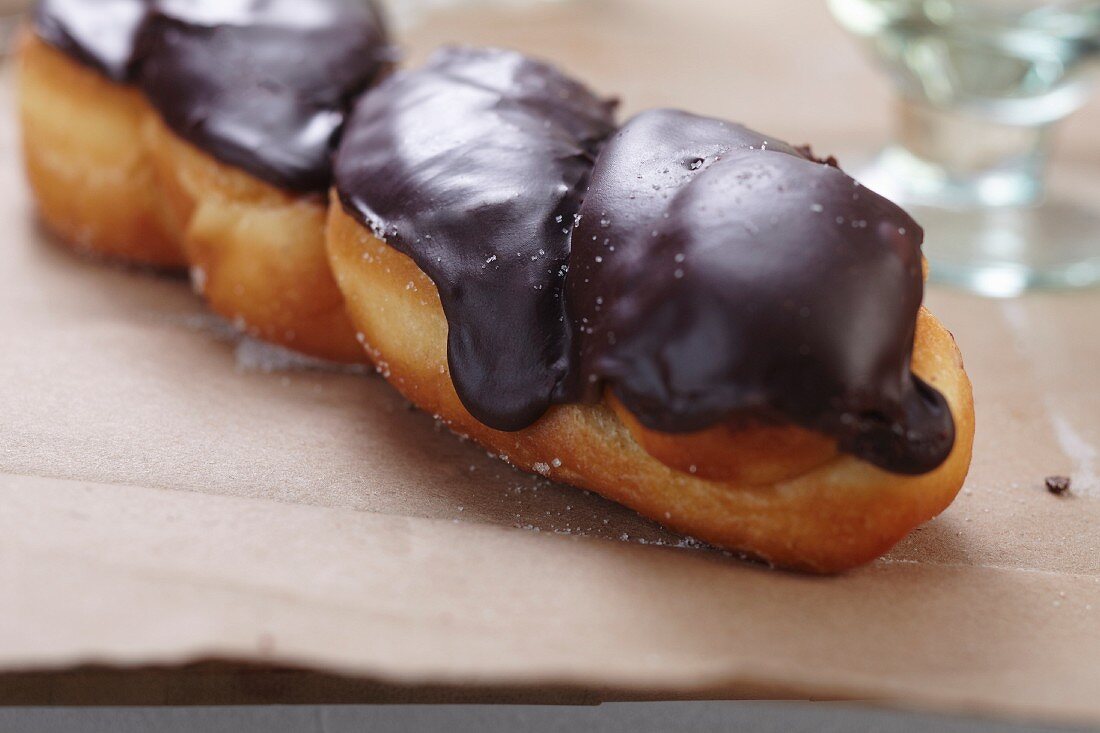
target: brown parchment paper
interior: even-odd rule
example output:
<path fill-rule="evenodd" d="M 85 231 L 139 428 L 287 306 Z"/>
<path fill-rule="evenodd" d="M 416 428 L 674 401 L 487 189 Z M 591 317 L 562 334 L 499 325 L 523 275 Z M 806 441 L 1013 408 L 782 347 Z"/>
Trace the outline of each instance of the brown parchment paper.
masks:
<path fill-rule="evenodd" d="M 1004 303 L 933 289 L 929 302 L 960 340 L 976 390 L 980 429 L 972 475 L 955 506 L 870 567 L 831 580 L 772 572 L 699 548 L 598 497 L 514 472 L 411 410 L 378 378 L 326 368 L 235 338 L 206 313 L 183 281 L 103 266 L 69 255 L 38 230 L 18 165 L 8 70 L 0 104 L 0 672 L 61 676 L 77 666 L 171 667 L 203 660 L 280 667 L 442 689 L 570 689 L 584 697 L 859 697 L 898 705 L 1098 723 L 1100 714 L 1100 294 L 1036 295 Z M 438 16 L 411 33 L 412 57 L 448 40 L 512 44 L 556 60 L 606 91 L 622 94 L 628 110 L 662 103 L 737 118 L 825 150 L 869 150 L 886 135 L 889 90 L 816 3 L 592 0 L 522 12 L 497 8 Z M 1095 105 L 1067 126 L 1059 171 L 1100 162 Z M 1073 476 L 1073 496 L 1054 498 L 1041 484 L 1051 473 Z"/>

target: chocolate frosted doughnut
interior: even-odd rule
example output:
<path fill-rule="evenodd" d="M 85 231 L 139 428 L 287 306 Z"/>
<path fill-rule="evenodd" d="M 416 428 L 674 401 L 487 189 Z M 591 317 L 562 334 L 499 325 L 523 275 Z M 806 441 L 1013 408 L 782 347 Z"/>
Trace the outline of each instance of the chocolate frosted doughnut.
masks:
<path fill-rule="evenodd" d="M 380 372 L 410 401 L 519 467 L 599 492 L 681 532 L 787 567 L 832 573 L 870 560 L 948 505 L 961 487 L 972 454 L 973 412 L 970 386 L 950 334 L 923 309 L 918 227 L 901 211 L 805 153 L 730 124 L 667 111 L 645 114 L 609 140 L 610 106 L 541 64 L 501 51 L 450 50 L 436 56 L 423 69 L 394 76 L 357 105 L 338 151 L 327 235 L 330 260 L 355 325 Z M 856 221 L 841 229 L 839 215 Z"/>
<path fill-rule="evenodd" d="M 692 433 L 730 419 L 793 423 L 835 437 L 840 449 L 896 473 L 926 473 L 941 464 L 951 451 L 955 431 L 944 397 L 912 374 L 910 366 L 917 313 L 923 297 L 922 230 L 904 211 L 843 173 L 835 164 L 814 160 L 807 151 L 734 124 L 671 110 L 656 110 L 634 117 L 607 145 L 598 161 L 573 239 L 568 292 L 571 316 L 579 336 L 581 381 L 600 391 L 605 383 L 646 428 L 667 433 Z"/>
<path fill-rule="evenodd" d="M 613 131 L 613 102 L 601 99 L 551 67 L 508 50 L 453 48 L 439 52 L 421 69 L 395 75 L 358 103 L 336 162 L 336 186 L 345 208 L 392 246 L 411 257 L 437 286 L 450 325 L 448 348 L 451 375 L 467 409 L 486 425 L 505 431 L 527 427 L 568 394 L 572 348 L 563 299 L 571 231 L 599 144 Z"/>
<path fill-rule="evenodd" d="M 519 467 L 599 492 L 681 532 L 786 567 L 833 573 L 872 559 L 951 503 L 966 476 L 973 444 L 974 418 L 970 385 L 951 335 L 922 307 L 921 229 L 904 212 L 810 153 L 736 125 L 673 111 L 646 112 L 615 132 L 614 105 L 547 64 L 501 49 L 446 49 L 420 69 L 384 78 L 392 55 L 378 11 L 364 0 L 46 0 L 21 51 L 21 104 L 28 171 L 46 222 L 76 245 L 128 261 L 187 266 L 213 308 L 256 335 L 316 355 L 347 361 L 369 360 L 412 402 Z"/>
<path fill-rule="evenodd" d="M 194 285 L 216 311 L 254 335 L 326 359 L 355 362 L 365 360 L 328 267 L 324 244 L 325 192 L 331 179 L 331 155 L 352 99 L 383 75 L 394 57 L 379 10 L 368 0 L 46 0 L 33 17 L 36 37 L 25 41 L 23 98 L 26 158 L 44 220 L 66 240 L 81 249 L 123 261 L 190 268 Z"/>

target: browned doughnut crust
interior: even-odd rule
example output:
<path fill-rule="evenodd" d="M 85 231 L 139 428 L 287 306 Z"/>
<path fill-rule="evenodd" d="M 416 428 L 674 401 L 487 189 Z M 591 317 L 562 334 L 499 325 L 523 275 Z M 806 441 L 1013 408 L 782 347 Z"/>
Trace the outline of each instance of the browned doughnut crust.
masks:
<path fill-rule="evenodd" d="M 379 240 L 345 212 L 335 197 L 329 213 L 327 241 L 330 260 L 354 321 L 378 369 L 410 401 L 524 469 L 598 492 L 674 529 L 724 548 L 742 552 L 782 567 L 825 573 L 840 572 L 877 558 L 918 525 L 936 516 L 951 503 L 962 485 L 970 463 L 975 425 L 971 389 L 953 338 L 933 316 L 921 310 L 912 368 L 917 374 L 944 394 L 955 418 L 957 437 L 952 454 L 939 469 L 921 476 L 895 475 L 833 450 L 822 461 L 821 446 L 782 428 L 745 428 L 740 436 L 730 436 L 729 450 L 746 449 L 742 464 L 745 477 L 767 477 L 779 460 L 797 468 L 797 475 L 771 481 L 705 480 L 706 469 L 679 471 L 647 453 L 608 404 L 558 406 L 532 427 L 516 433 L 495 432 L 475 420 L 461 405 L 447 370 L 446 347 L 447 325 L 434 284 L 409 258 Z M 656 451 L 667 462 L 679 467 L 691 459 L 675 455 L 676 436 L 663 436 L 667 442 Z M 794 446 L 786 457 L 760 446 L 770 439 Z"/>
<path fill-rule="evenodd" d="M 172 133 L 156 114 L 149 114 L 143 126 L 143 142 L 155 169 L 160 192 L 172 219 L 182 233 L 182 243 L 192 270 L 193 282 L 215 312 L 238 323 L 254 336 L 324 359 L 350 363 L 366 361 L 327 261 L 324 239 L 326 204 L 324 198 L 289 194 L 242 171 L 220 163 Z"/>
<path fill-rule="evenodd" d="M 74 61 L 27 31 L 20 38 L 18 53 L 19 77 L 19 110 L 22 125 L 25 166 L 43 222 L 66 243 L 79 251 L 125 262 L 177 269 L 187 265 L 177 237 L 168 222 L 154 182 L 153 170 L 145 150 L 135 142 L 151 110 L 138 91 L 116 83 Z"/>
<path fill-rule="evenodd" d="M 240 170 L 222 164 L 171 133 L 137 90 L 111 82 L 26 32 L 20 50 L 21 103 L 27 171 L 45 222 L 73 247 L 121 261 L 167 267 L 191 267 L 194 281 L 213 309 L 257 337 L 324 359 L 352 363 L 366 360 L 329 269 L 324 244 L 325 199 L 286 193 Z"/>

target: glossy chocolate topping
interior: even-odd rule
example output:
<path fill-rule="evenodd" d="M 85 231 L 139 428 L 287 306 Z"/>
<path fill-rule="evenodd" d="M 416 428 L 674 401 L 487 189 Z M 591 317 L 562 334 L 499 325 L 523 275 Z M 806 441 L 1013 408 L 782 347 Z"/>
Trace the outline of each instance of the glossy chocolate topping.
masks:
<path fill-rule="evenodd" d="M 99 71 L 113 81 L 126 83 L 133 79 L 133 56 L 136 33 L 145 16 L 148 3 L 144 0 L 40 0 L 34 12 L 34 30 L 42 40 L 81 62 Z"/>
<path fill-rule="evenodd" d="M 549 66 L 504 50 L 444 49 L 419 70 L 394 75 L 360 101 L 349 122 L 335 165 L 336 186 L 346 210 L 400 251 L 410 256 L 437 286 L 450 327 L 448 349 L 451 376 L 464 405 L 478 420 L 495 429 L 516 430 L 534 423 L 552 402 L 565 398 L 571 348 L 563 301 L 571 229 L 599 145 L 613 130 L 613 105 Z"/>
<path fill-rule="evenodd" d="M 953 419 L 942 396 L 913 375 L 910 368 L 916 319 L 923 295 L 921 228 L 900 208 L 857 183 L 829 162 L 814 161 L 808 152 L 734 124 L 661 109 L 637 116 L 607 143 L 598 161 L 573 239 L 568 292 L 570 314 L 578 333 L 581 377 L 596 392 L 605 384 L 647 427 L 664 432 L 692 432 L 730 419 L 789 422 L 836 437 L 842 450 L 893 472 L 917 474 L 932 470 L 946 460 L 954 441 Z"/>
<path fill-rule="evenodd" d="M 379 78 L 394 58 L 379 11 L 370 0 L 40 0 L 35 13 L 35 31 L 46 42 L 118 82 L 137 83 L 173 132 L 225 163 L 240 168 L 273 185 L 296 192 L 323 192 L 331 181 L 331 154 L 352 98 Z"/>
<path fill-rule="evenodd" d="M 138 40 L 139 82 L 148 99 L 175 133 L 227 164 L 234 165 L 278 187 L 299 192 L 323 192 L 331 181 L 331 154 L 352 98 L 378 78 L 392 58 L 382 20 L 375 6 L 366 0 L 155 0 Z"/>

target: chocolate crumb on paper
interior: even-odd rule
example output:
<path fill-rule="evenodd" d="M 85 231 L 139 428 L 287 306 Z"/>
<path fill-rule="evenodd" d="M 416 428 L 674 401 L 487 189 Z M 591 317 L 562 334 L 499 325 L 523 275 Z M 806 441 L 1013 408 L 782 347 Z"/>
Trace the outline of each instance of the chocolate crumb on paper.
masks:
<path fill-rule="evenodd" d="M 1048 476 L 1045 480 L 1045 484 L 1048 491 L 1053 494 L 1060 496 L 1067 494 L 1070 490 L 1071 486 L 1071 478 L 1066 476 Z"/>

